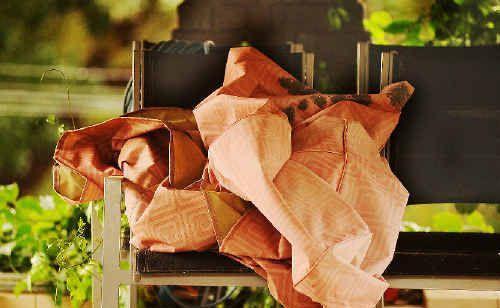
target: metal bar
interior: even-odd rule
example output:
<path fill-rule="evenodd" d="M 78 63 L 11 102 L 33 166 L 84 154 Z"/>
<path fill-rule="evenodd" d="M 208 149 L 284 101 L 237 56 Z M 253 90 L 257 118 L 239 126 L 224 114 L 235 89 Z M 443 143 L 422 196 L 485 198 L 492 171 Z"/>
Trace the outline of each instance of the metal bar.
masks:
<path fill-rule="evenodd" d="M 91 212 L 91 241 L 92 249 L 93 253 L 92 258 L 95 264 L 102 264 L 102 225 L 99 219 L 98 214 L 97 203 L 92 202 L 90 205 L 92 207 Z M 96 267 L 93 272 L 92 291 L 92 308 L 100 308 L 102 304 L 102 280 L 100 279 L 98 271 Z"/>
<path fill-rule="evenodd" d="M 381 61 L 380 66 L 381 64 L 380 77 L 380 90 L 381 90 L 385 87 L 393 82 L 394 64 L 394 58 L 397 53 L 396 51 L 391 51 L 389 52 L 382 52 L 381 57 Z"/>
<path fill-rule="evenodd" d="M 303 44 L 299 43 L 289 42 L 291 49 L 290 48 L 290 53 L 303 53 L 304 51 Z"/>
<path fill-rule="evenodd" d="M 369 42 L 358 42 L 357 47 L 357 94 L 368 94 L 369 70 Z"/>
<path fill-rule="evenodd" d="M 392 276 L 386 278 L 392 288 L 414 289 L 432 289 L 455 290 L 483 290 L 500 291 L 500 277 L 472 277 L 468 276 L 460 277 L 434 276 Z"/>
<path fill-rule="evenodd" d="M 305 53 L 304 55 L 306 64 L 305 65 L 305 82 L 309 87 L 313 88 L 314 78 L 314 53 Z"/>
<path fill-rule="evenodd" d="M 500 291 L 500 277 L 455 277 L 433 276 L 393 276 L 385 278 L 392 288 L 413 289 L 438 289 L 461 290 L 493 290 Z M 229 285 L 250 286 L 266 286 L 265 280 L 255 274 L 220 274 L 206 273 L 204 274 L 178 275 L 174 274 L 170 275 L 166 274 L 143 274 L 137 284 L 142 285 L 188 285 L 211 286 L 225 286 Z"/>
<path fill-rule="evenodd" d="M 140 280 L 135 282 L 136 284 L 143 285 L 185 285 L 208 286 L 238 286 L 261 287 L 267 285 L 265 280 L 256 274 L 240 274 L 205 273 L 201 274 L 192 274 L 180 275 L 174 274 L 170 275 L 166 274 L 157 275 L 153 274 L 142 274 Z"/>
<path fill-rule="evenodd" d="M 136 308 L 137 306 L 137 285 L 135 284 L 130 284 L 129 287 L 129 299 L 128 308 Z"/>
<path fill-rule="evenodd" d="M 135 111 L 140 109 L 142 105 L 141 98 L 142 100 L 142 95 L 141 91 L 142 87 L 142 78 L 143 65 L 142 67 L 143 59 L 143 41 L 134 41 L 132 49 L 133 49 L 132 56 L 132 68 L 133 90 L 133 110 Z"/>
<path fill-rule="evenodd" d="M 302 53 L 302 77 L 301 81 L 308 86 L 313 87 L 314 69 L 314 53 L 308 53 L 304 51 L 303 44 L 300 43 L 288 42 L 290 46 L 290 53 Z"/>
<path fill-rule="evenodd" d="M 119 284 L 131 284 L 131 278 L 130 271 L 126 271 L 120 270 L 119 264 L 120 256 L 120 226 L 122 191 L 121 187 L 122 181 L 122 176 L 112 176 L 104 178 L 104 229 L 103 236 L 102 289 L 102 308 L 117 308 L 119 297 Z"/>
<path fill-rule="evenodd" d="M 397 53 L 396 51 L 392 51 L 388 52 L 382 52 L 381 56 L 380 69 L 380 91 L 385 87 L 393 82 L 394 68 L 394 58 Z M 384 147 L 381 151 L 381 155 L 389 161 L 390 157 L 389 158 L 390 150 L 390 140 L 388 140 Z"/>
<path fill-rule="evenodd" d="M 129 287 L 129 308 L 135 308 L 137 304 L 137 285 L 134 283 L 135 279 L 134 274 L 136 270 L 136 250 L 134 246 L 130 243 L 129 246 L 129 261 L 130 269 L 132 277 L 132 282 Z M 132 239 L 132 232 L 130 229 L 129 234 L 129 238 Z"/>
<path fill-rule="evenodd" d="M 301 67 L 301 82 L 305 84 L 306 84 L 307 80 L 307 60 L 306 53 L 302 51 L 301 54 L 301 58 L 302 62 Z"/>

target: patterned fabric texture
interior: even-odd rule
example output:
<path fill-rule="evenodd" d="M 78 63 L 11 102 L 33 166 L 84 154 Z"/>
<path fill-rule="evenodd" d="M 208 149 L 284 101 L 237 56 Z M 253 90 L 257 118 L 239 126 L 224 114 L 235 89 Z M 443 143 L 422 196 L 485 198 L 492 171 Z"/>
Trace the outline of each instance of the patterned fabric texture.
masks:
<path fill-rule="evenodd" d="M 65 132 L 55 150 L 54 185 L 56 191 L 71 202 L 79 203 L 102 198 L 104 176 L 123 175 L 126 211 L 133 234 L 131 241 L 137 248 L 170 253 L 191 250 L 200 251 L 215 247 L 222 253 L 239 261 L 267 280 L 271 293 L 286 307 L 374 307 L 388 285 L 381 276 L 392 259 L 408 193 L 379 153 L 397 124 L 401 110 L 414 90 L 406 81 L 389 85 L 378 94 L 364 95 L 326 95 L 307 88 L 261 53 L 251 47 L 233 48 L 229 54 L 223 85 L 198 105 L 194 111 L 175 108 L 148 108 L 91 127 Z"/>

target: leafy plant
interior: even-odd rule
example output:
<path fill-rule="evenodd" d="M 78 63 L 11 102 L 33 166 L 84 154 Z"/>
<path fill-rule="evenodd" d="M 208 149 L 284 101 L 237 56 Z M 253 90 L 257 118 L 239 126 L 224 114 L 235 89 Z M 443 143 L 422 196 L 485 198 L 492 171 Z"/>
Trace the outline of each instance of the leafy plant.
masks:
<path fill-rule="evenodd" d="M 43 284 L 53 296 L 56 304 L 60 305 L 64 294 L 70 294 L 73 307 L 78 307 L 91 297 L 92 274 L 97 265 L 92 262 L 92 252 L 89 244 L 90 232 L 88 221 L 87 206 L 73 206 L 68 204 L 63 200 L 55 195 L 38 197 L 26 196 L 19 198 L 19 187 L 15 184 L 0 186 L 0 270 L 5 271 L 26 273 L 26 279 L 19 282 L 14 290 L 17 295 L 26 290 L 30 291 L 34 284 Z"/>
<path fill-rule="evenodd" d="M 433 45 L 438 46 L 466 46 L 496 44 L 500 43 L 499 27 L 500 15 L 500 5 L 497 0 L 434 0 L 429 10 L 423 10 L 417 14 L 417 18 L 392 18 L 398 13 L 393 7 L 393 11 L 379 10 L 371 12 L 363 22 L 365 29 L 370 32 L 373 42 L 377 44 L 393 44 L 415 46 Z"/>
<path fill-rule="evenodd" d="M 3 133 L 0 139 L 0 173 L 2 176 L 1 182 L 8 183 L 21 180 L 23 183 L 22 188 L 33 179 L 27 174 L 37 174 L 37 168 L 49 166 L 52 153 L 58 138 L 58 128 L 47 122 L 45 118 L 41 117 L 35 118 L 27 118 L 14 116 L 12 117 L 0 117 L 0 129 Z"/>
<path fill-rule="evenodd" d="M 454 212 L 451 207 L 449 210 L 439 211 L 433 214 L 431 218 L 431 222 L 429 226 L 422 226 L 412 221 L 405 220 L 403 223 L 403 231 L 412 232 L 427 232 L 431 231 L 438 232 L 475 232 L 494 233 L 495 231 L 494 227 L 488 223 L 482 213 L 478 209 L 478 204 L 455 204 L 454 209 Z M 428 207 L 433 205 L 424 205 Z"/>
<path fill-rule="evenodd" d="M 238 307 L 249 308 L 277 308 L 282 307 L 271 295 L 268 288 L 259 288 L 241 287 L 237 287 L 232 293 L 229 299 L 224 302 L 217 305 L 217 308 L 234 308 Z"/>
<path fill-rule="evenodd" d="M 329 8 L 327 14 L 328 20 L 330 25 L 333 30 L 340 30 L 345 22 L 349 22 L 350 18 L 349 14 L 342 4 L 340 0 L 340 3 L 338 3 L 334 6 Z"/>

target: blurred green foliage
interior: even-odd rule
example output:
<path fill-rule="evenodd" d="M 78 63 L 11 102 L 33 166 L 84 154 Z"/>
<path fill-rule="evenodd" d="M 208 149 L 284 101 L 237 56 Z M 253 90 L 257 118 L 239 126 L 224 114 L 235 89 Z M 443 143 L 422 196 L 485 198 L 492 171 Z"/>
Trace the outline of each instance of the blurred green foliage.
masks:
<path fill-rule="evenodd" d="M 176 13 L 175 8 L 182 0 L 24 0 L 20 1 L 0 1 L 0 62 L 6 62 L 40 64 L 62 64 L 76 66 L 123 66 L 128 67 L 130 62 L 130 44 L 133 39 L 148 39 L 153 40 L 168 39 L 172 30 L 176 24 Z"/>
<path fill-rule="evenodd" d="M 30 181 L 29 172 L 34 173 L 46 168 L 50 163 L 50 155 L 46 154 L 52 152 L 59 136 L 59 126 L 49 123 L 46 118 L 3 117 L 0 117 L 0 131 L 2 131 L 2 136 L 0 139 L 0 183 L 8 183 L 17 180 L 22 180 L 22 184 L 26 184 Z"/>
<path fill-rule="evenodd" d="M 0 185 L 17 181 L 22 188 L 22 193 L 35 192 L 39 189 L 46 191 L 49 187 L 51 158 L 58 136 L 58 126 L 46 122 L 44 117 L 24 117 L 8 112 L 12 107 L 29 109 L 32 114 L 36 113 L 36 95 L 40 96 L 40 109 L 43 110 L 49 93 L 62 92 L 58 79 L 50 78 L 36 88 L 26 86 L 38 84 L 42 71 L 54 66 L 70 71 L 67 67 L 120 67 L 129 68 L 131 59 L 130 52 L 131 43 L 133 39 L 164 40 L 169 39 L 172 29 L 176 27 L 177 21 L 176 8 L 183 0 L 33 0 L 11 1 L 0 1 L 0 61 L 1 65 L 0 80 L 0 87 L 5 95 L 0 109 L 0 128 L 2 132 L 0 139 Z M 94 85 L 102 95 L 103 90 L 111 92 L 102 81 L 97 86 L 91 81 L 85 87 L 86 95 Z M 97 121 L 82 118 L 77 120 L 80 124 Z M 106 76 L 106 70 L 91 73 Z M 72 69 L 73 73 L 82 75 L 82 70 Z M 28 74 L 32 69 L 38 72 L 32 75 Z M 71 94 L 75 94 L 76 88 L 72 88 Z M 38 64 L 34 67 L 25 64 Z M 67 74 L 70 80 L 73 74 Z M 23 98 L 35 101 L 24 101 Z M 74 84 L 73 80 L 67 82 Z M 10 99 L 18 101 L 6 101 Z"/>
<path fill-rule="evenodd" d="M 90 299 L 91 291 L 92 273 L 96 266 L 91 260 L 92 253 L 89 242 L 90 235 L 88 206 L 71 206 L 55 195 L 39 196 L 41 197 L 26 196 L 19 198 L 19 189 L 17 184 L 0 186 L 0 272 L 16 272 L 27 273 L 26 279 L 19 282 L 14 290 L 16 295 L 25 290 L 30 290 L 34 284 L 43 284 L 53 296 L 56 304 L 60 304 L 63 295 L 70 294 L 73 307 L 79 307 L 84 302 Z"/>
<path fill-rule="evenodd" d="M 338 0 L 340 1 L 336 1 L 335 5 L 329 8 L 327 14 L 328 20 L 332 30 L 340 30 L 345 22 L 347 22 L 350 20 L 350 16 L 348 12 L 344 7 L 343 2 L 343 0 Z"/>
<path fill-rule="evenodd" d="M 413 205 L 407 206 L 403 220 L 403 231 L 424 232 L 472 232 L 489 233 L 500 232 L 500 215 L 497 211 L 500 207 L 498 204 L 475 204 L 471 203 L 451 204 L 431 204 Z"/>
<path fill-rule="evenodd" d="M 268 288 L 263 288 L 237 287 L 232 293 L 230 297 L 225 301 L 217 305 L 216 308 L 234 308 L 238 307 L 249 308 L 277 308 L 284 307 L 272 297 Z"/>
<path fill-rule="evenodd" d="M 418 46 L 430 45 L 437 46 L 466 46 L 500 44 L 500 32 L 499 28 L 500 14 L 500 2 L 496 0 L 448 0 L 422 1 L 412 7 L 414 11 L 401 14 L 400 11 L 408 11 L 408 7 L 404 7 L 408 1 L 399 1 L 399 6 L 383 0 L 365 2 L 365 18 L 363 22 L 365 29 L 370 32 L 372 41 L 377 44 L 388 44 Z"/>
<path fill-rule="evenodd" d="M 90 46 L 90 40 L 92 35 L 98 38 L 104 34 L 101 30 L 109 27 L 109 18 L 107 12 L 102 9 L 93 1 L 83 1 L 71 0 L 67 1 L 47 0 L 28 0 L 26 1 L 2 1 L 0 8 L 0 61 L 23 63 L 51 64 L 58 63 L 62 59 L 74 64 L 81 65 L 85 62 L 84 56 Z"/>

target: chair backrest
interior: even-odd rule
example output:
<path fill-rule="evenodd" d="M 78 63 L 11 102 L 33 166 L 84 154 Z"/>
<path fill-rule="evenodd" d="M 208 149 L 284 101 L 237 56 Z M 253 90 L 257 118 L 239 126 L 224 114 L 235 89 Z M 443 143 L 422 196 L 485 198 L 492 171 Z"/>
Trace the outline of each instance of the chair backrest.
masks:
<path fill-rule="evenodd" d="M 498 97 L 498 88 L 500 84 L 500 46 L 476 47 L 418 47 L 384 46 L 362 44 L 358 45 L 358 92 L 377 92 L 380 86 L 392 81 L 406 80 L 416 87 L 415 94 L 405 108 L 398 125 L 388 145 L 387 151 L 392 169 L 410 192 L 410 203 L 468 202 L 500 203 L 500 182 L 498 178 L 500 171 L 500 103 Z"/>
<path fill-rule="evenodd" d="M 215 90 L 222 85 L 227 57 L 230 47 L 226 46 L 218 47 L 210 47 L 208 54 L 185 54 L 165 52 L 153 48 L 154 45 L 148 42 L 140 41 L 134 43 L 133 71 L 134 109 L 145 107 L 172 106 L 187 108 L 192 108 Z M 303 52 L 300 44 L 287 44 L 280 45 L 271 45 L 255 46 L 299 80 L 306 81 L 312 86 L 312 71 L 314 58 L 311 54 Z"/>

